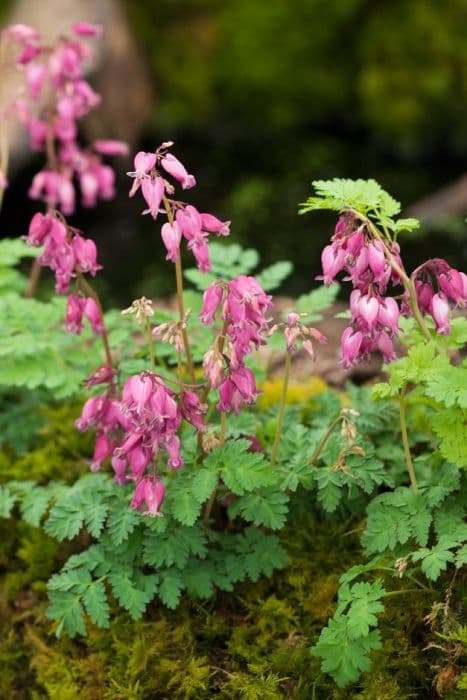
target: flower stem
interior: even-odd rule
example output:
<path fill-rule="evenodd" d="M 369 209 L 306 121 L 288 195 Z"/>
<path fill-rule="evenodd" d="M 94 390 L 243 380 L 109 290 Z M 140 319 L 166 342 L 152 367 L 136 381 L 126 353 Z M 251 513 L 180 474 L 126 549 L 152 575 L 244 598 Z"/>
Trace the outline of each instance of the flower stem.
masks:
<path fill-rule="evenodd" d="M 418 494 L 419 492 L 409 446 L 405 408 L 405 396 L 406 386 L 404 385 L 401 390 L 399 401 L 399 412 L 403 446 L 407 469 L 412 487 L 415 493 Z"/>
<path fill-rule="evenodd" d="M 83 274 L 77 271 L 77 277 L 82 288 L 93 298 L 97 305 L 102 319 L 104 318 L 102 305 L 101 304 L 100 299 L 97 293 L 83 275 Z M 108 332 L 103 322 L 102 339 L 106 358 L 106 362 L 109 367 L 114 367 L 114 363 L 112 357 L 108 337 Z"/>
<path fill-rule="evenodd" d="M 154 345 L 152 334 L 150 319 L 146 317 L 146 323 L 145 321 L 146 328 L 146 332 L 148 345 L 150 360 L 150 366 L 152 371 L 155 371 L 156 367 Z"/>
<path fill-rule="evenodd" d="M 342 414 L 340 412 L 337 417 L 333 420 L 326 432 L 323 438 L 310 459 L 308 464 L 313 465 L 317 461 L 321 454 L 328 441 L 336 426 L 338 425 L 342 418 Z"/>
<path fill-rule="evenodd" d="M 291 354 L 287 352 L 286 356 L 282 389 L 278 418 L 275 437 L 271 458 L 271 465 L 274 465 L 276 461 L 280 444 L 282 430 L 284 418 L 287 394 L 290 373 L 291 361 Z"/>
<path fill-rule="evenodd" d="M 183 296 L 183 278 L 181 258 L 180 259 L 180 251 L 178 257 L 175 263 L 177 295 L 177 301 L 180 320 L 183 324 L 185 315 Z M 186 357 L 188 370 L 192 383 L 195 384 L 195 378 L 194 367 L 186 328 L 182 327 L 182 336 Z M 165 197 L 163 197 L 163 201 L 169 223 L 174 224 L 174 217 L 169 200 Z"/>

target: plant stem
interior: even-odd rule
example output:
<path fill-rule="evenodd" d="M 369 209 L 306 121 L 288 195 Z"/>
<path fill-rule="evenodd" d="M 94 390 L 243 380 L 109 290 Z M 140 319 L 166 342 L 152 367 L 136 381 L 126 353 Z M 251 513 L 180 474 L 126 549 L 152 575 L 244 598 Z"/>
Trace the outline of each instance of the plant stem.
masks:
<path fill-rule="evenodd" d="M 150 360 L 150 366 L 152 371 L 155 371 L 156 367 L 155 359 L 154 344 L 152 335 L 151 324 L 149 318 L 147 318 L 145 323 L 146 327 L 146 332 L 148 345 Z"/>
<path fill-rule="evenodd" d="M 6 179 L 7 179 L 9 163 L 9 149 L 8 126 L 8 119 L 7 115 L 3 114 L 1 116 L 0 131 L 0 169 Z M 0 42 L 0 70 L 2 70 L 4 75 L 6 72 L 6 59 L 7 41 L 4 37 Z M 0 186 L 0 209 L 1 211 L 4 195 L 4 188 Z"/>
<path fill-rule="evenodd" d="M 419 492 L 409 446 L 405 408 L 405 394 L 406 386 L 404 385 L 401 390 L 401 393 L 399 399 L 399 412 L 403 446 L 407 469 L 412 487 L 415 493 L 418 494 Z"/>
<path fill-rule="evenodd" d="M 225 443 L 226 435 L 227 413 L 224 411 L 221 412 L 220 433 L 220 444 L 222 447 Z"/>
<path fill-rule="evenodd" d="M 83 274 L 77 271 L 77 277 L 81 286 L 94 300 L 98 306 L 102 321 L 104 317 L 103 313 L 103 309 L 98 295 L 83 275 Z M 106 362 L 109 367 L 113 367 L 114 365 L 110 349 L 107 329 L 103 323 L 102 337 L 106 359 Z"/>
<path fill-rule="evenodd" d="M 320 443 L 313 454 L 309 462 L 310 465 L 314 464 L 314 462 L 318 460 L 331 435 L 335 428 L 339 423 L 342 417 L 340 412 L 337 417 L 333 420 Z"/>
<path fill-rule="evenodd" d="M 32 264 L 29 274 L 28 282 L 26 288 L 24 292 L 24 298 L 30 298 L 34 297 L 39 281 L 41 273 L 41 266 L 36 257 Z"/>
<path fill-rule="evenodd" d="M 278 418 L 273 448 L 271 456 L 271 465 L 274 465 L 276 461 L 279 449 L 283 424 L 285 412 L 287 393 L 290 375 L 291 359 L 291 354 L 287 352 L 286 356 L 283 381 Z"/>
<path fill-rule="evenodd" d="M 180 251 L 175 264 L 177 295 L 177 301 L 179 313 L 179 320 L 183 323 L 185 315 L 183 296 L 183 277 Z M 181 331 L 186 357 L 188 370 L 192 383 L 195 383 L 195 379 L 194 367 L 186 328 L 182 327 Z M 171 209 L 170 204 L 167 198 L 163 196 L 163 201 L 169 223 L 173 225 L 174 221 L 173 213 Z"/>

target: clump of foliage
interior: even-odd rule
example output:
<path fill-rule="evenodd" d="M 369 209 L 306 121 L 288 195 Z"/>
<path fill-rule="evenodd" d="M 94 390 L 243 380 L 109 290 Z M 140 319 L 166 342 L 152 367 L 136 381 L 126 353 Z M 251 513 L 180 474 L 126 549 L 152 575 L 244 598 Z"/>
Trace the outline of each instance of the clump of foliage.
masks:
<path fill-rule="evenodd" d="M 61 543 L 70 543 L 60 569 L 47 583 L 50 604 L 45 613 L 57 636 L 85 636 L 90 628 L 111 629 L 117 603 L 135 622 L 161 605 L 170 610 L 231 594 L 287 566 L 290 532 L 310 526 L 311 517 L 362 522 L 361 542 L 365 556 L 340 577 L 336 609 L 306 659 L 321 659 L 321 668 L 341 689 L 355 683 L 371 668 L 386 640 L 378 627 L 392 597 L 423 596 L 443 609 L 447 655 L 454 688 L 460 655 L 451 651 L 459 625 L 453 603 L 455 582 L 466 559 L 465 492 L 461 467 L 465 467 L 465 363 L 454 364 L 452 353 L 466 341 L 466 320 L 451 318 L 451 307 L 467 303 L 467 276 L 440 259 L 429 260 L 408 276 L 396 237 L 418 225 L 413 219 L 396 219 L 401 206 L 373 180 L 315 182 L 316 193 L 301 210 L 332 209 L 340 214 L 331 243 L 322 251 L 323 286 L 297 299 L 296 307 L 276 316 L 271 295 L 292 268 L 282 261 L 251 276 L 258 263 L 257 252 L 210 241 L 229 234 L 229 223 L 174 197 L 176 186 L 189 191 L 197 180 L 173 154 L 171 141 L 135 156 L 130 195 L 141 193 L 152 220 L 167 216 L 160 233 L 175 274 L 177 309 L 160 312 L 143 296 L 121 313 L 105 313 L 90 280 L 100 269 L 95 244 L 67 222 L 65 215 L 74 202 L 73 182 L 63 142 L 63 99 L 70 94 L 89 94 L 79 81 L 82 54 L 74 54 L 75 41 L 56 48 L 52 63 L 39 62 L 50 53 L 32 29 L 21 25 L 7 29 L 4 38 L 18 42 L 32 68 L 28 86 L 33 100 L 47 78 L 56 92 L 57 108 L 48 115 L 47 166 L 31 189 L 34 197 L 45 197 L 47 211 L 33 215 L 26 244 L 43 250 L 33 266 L 29 285 L 5 263 L 5 334 L 14 340 L 2 348 L 4 364 L 0 379 L 7 401 L 14 397 L 26 420 L 36 402 L 88 397 L 75 424 L 79 432 L 94 434 L 89 473 L 73 479 L 79 452 L 65 455 L 72 471 L 62 475 L 53 460 L 47 468 L 51 480 L 9 478 L 0 488 L 0 513 L 5 519 L 19 512 L 23 522 Z M 366 361 L 373 351 L 382 354 L 390 378 L 370 390 L 348 387 L 345 404 L 331 391 L 292 405 L 287 402 L 292 357 L 300 348 L 313 360 L 317 344 L 327 340 L 314 325 L 337 294 L 336 276 L 344 270 L 352 286 L 349 321 L 341 340 L 341 364 L 347 368 Z M 241 671 L 228 691 L 250 697 L 277 697 L 287 679 L 285 658 L 273 669 L 252 654 L 248 664 L 256 674 L 254 681 Z M 272 407 L 254 408 L 273 353 L 280 351 L 285 361 L 280 401 Z M 85 202 L 108 194 L 109 172 L 98 157 L 77 173 Z M 210 670 L 203 654 L 198 656 L 186 685 L 171 662 L 167 668 L 182 697 L 208 691 Z M 53 270 L 57 294 L 67 296 L 66 303 L 31 299 L 40 266 Z M 261 611 L 260 632 L 269 607 L 282 634 L 295 614 L 289 601 L 270 595 Z M 242 656 L 252 633 L 244 629 L 230 638 L 231 653 Z M 95 149 L 105 156 L 123 151 L 122 144 L 102 140 Z M 181 241 L 195 257 L 196 269 L 182 270 Z M 80 22 L 72 30 L 79 36 L 99 35 L 99 28 Z M 6 439 L 5 450 L 24 450 L 26 440 Z M 397 338 L 408 348 L 405 356 L 396 360 Z M 67 104 L 77 118 L 83 109 L 80 101 Z M 14 265 L 21 253 L 8 241 Z M 138 696 L 138 681 L 123 691 Z M 451 580 L 447 592 L 433 584 Z M 18 462 L 24 466 L 32 458 L 26 452 Z M 184 276 L 195 289 L 184 291 Z M 306 604 L 316 613 L 315 599 Z M 79 688 L 79 675 L 70 679 Z M 50 155 L 58 145 L 60 157 Z"/>

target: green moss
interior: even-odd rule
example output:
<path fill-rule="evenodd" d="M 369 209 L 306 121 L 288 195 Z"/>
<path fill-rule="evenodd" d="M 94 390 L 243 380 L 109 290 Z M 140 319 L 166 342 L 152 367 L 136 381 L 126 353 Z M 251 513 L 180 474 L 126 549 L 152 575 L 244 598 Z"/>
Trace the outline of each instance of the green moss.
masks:
<path fill-rule="evenodd" d="M 430 643 L 439 641 L 424 620 L 437 596 L 423 591 L 411 594 L 409 602 L 404 595 L 388 598 L 380 626 L 384 649 L 373 654 L 373 670 L 356 687 L 339 690 L 320 669 L 320 661 L 310 655 L 310 648 L 334 608 L 339 575 L 359 560 L 358 521 L 334 522 L 319 520 L 308 513 L 281 534 L 290 556 L 289 565 L 270 579 L 238 586 L 231 594 L 219 593 L 211 600 L 202 603 L 185 600 L 174 612 L 154 603 L 143 621 L 135 622 L 115 605 L 109 630 L 101 630 L 90 625 L 89 637 L 57 640 L 44 613 L 46 606 L 45 582 L 69 553 L 70 545 L 58 545 L 41 531 L 18 521 L 0 521 L 0 683 L 2 698 L 70 700 L 171 698 L 180 699 L 240 698 L 248 700 L 281 698 L 341 700 L 408 700 L 419 696 L 427 700 L 436 696 L 433 684 L 435 674 L 450 672 L 449 658 L 440 650 L 425 650 Z M 72 428 L 77 410 L 58 410 L 49 412 L 49 423 L 40 443 L 28 456 L 8 461 L 9 473 L 17 478 L 70 478 L 86 469 L 81 456 L 88 453 L 88 442 Z M 449 700 L 460 699 L 454 680 Z M 388 589 L 398 586 L 387 579 Z M 459 592 L 453 591 L 453 608 Z"/>

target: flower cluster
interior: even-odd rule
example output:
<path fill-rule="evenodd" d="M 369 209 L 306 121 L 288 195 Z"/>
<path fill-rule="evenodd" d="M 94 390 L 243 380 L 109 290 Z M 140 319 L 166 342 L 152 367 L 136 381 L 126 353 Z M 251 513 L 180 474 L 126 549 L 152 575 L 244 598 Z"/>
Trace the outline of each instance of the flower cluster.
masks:
<path fill-rule="evenodd" d="M 269 327 L 269 320 L 265 314 L 273 306 L 271 296 L 266 294 L 256 279 L 249 276 L 242 275 L 226 284 L 213 282 L 204 293 L 200 319 L 206 325 L 210 325 L 214 322 L 218 309 L 221 308 L 221 318 L 224 323 L 223 330 L 206 354 L 203 363 L 205 375 L 211 387 L 219 389 L 219 397 L 218 410 L 239 412 L 241 404 L 250 405 L 256 401 L 257 392 L 254 374 L 244 364 L 245 357 L 265 343 Z"/>
<path fill-rule="evenodd" d="M 84 78 L 84 63 L 94 57 L 92 49 L 83 39 L 102 36 L 101 27 L 82 22 L 71 26 L 73 37 L 61 36 L 53 46 L 46 45 L 34 29 L 25 25 L 11 25 L 2 32 L 2 42 L 12 42 L 18 49 L 15 59 L 15 67 L 24 73 L 26 84 L 26 96 L 17 99 L 7 107 L 7 113 L 14 110 L 29 133 L 31 148 L 36 151 L 46 151 L 47 163 L 44 169 L 34 176 L 29 192 L 30 198 L 43 200 L 49 207 L 60 209 L 66 216 L 74 213 L 76 204 L 74 177 L 79 181 L 82 206 L 94 207 L 98 199 L 108 200 L 114 197 L 115 174 L 112 168 L 102 162 L 102 156 L 127 155 L 128 146 L 120 141 L 98 140 L 93 143 L 91 148 L 82 148 L 78 143 L 78 121 L 100 103 L 101 98 Z"/>
<path fill-rule="evenodd" d="M 401 283 L 398 270 L 403 270 L 398 243 L 383 242 L 375 237 L 366 224 L 357 225 L 357 221 L 352 213 L 346 213 L 340 217 L 330 244 L 323 249 L 322 256 L 323 281 L 327 285 L 331 284 L 339 272 L 344 271 L 349 275 L 343 279 L 350 280 L 354 288 L 350 298 L 351 325 L 344 330 L 341 340 L 342 363 L 345 368 L 367 358 L 370 352 L 377 350 L 381 352 L 385 361 L 388 362 L 395 358 L 393 339 L 399 332 L 399 323 L 400 310 L 395 298 L 386 295 L 388 284 L 397 285 Z"/>
<path fill-rule="evenodd" d="M 56 291 L 59 295 L 68 293 L 71 280 L 85 273 L 90 273 L 93 277 L 101 267 L 97 262 L 97 252 L 95 244 L 91 239 L 86 239 L 75 229 L 68 226 L 61 215 L 50 211 L 46 214 L 36 213 L 32 218 L 29 226 L 28 235 L 24 237 L 27 244 L 36 247 L 43 246 L 43 251 L 38 260 L 41 265 L 48 267 L 55 273 L 56 285 Z M 82 323 L 83 316 L 87 318 L 94 332 L 99 335 L 103 333 L 103 322 L 100 307 L 93 296 L 81 296 L 73 294 L 68 297 L 66 311 L 65 328 L 67 332 L 79 334 L 83 328 Z"/>
<path fill-rule="evenodd" d="M 410 303 L 410 291 L 405 283 L 407 279 L 397 243 L 376 235 L 369 222 L 359 223 L 353 212 L 346 212 L 339 219 L 330 245 L 326 246 L 322 253 L 323 276 L 319 277 L 327 285 L 331 284 L 339 272 L 345 271 L 354 288 L 350 296 L 351 325 L 344 330 L 341 340 L 342 362 L 344 367 L 349 367 L 367 358 L 370 352 L 379 349 L 385 362 L 391 362 L 395 357 L 393 341 L 399 332 L 399 318 L 401 314 L 409 316 L 413 313 Z M 450 267 L 443 259 L 428 260 L 411 274 L 419 311 L 424 315 L 431 314 L 439 334 L 449 334 L 449 300 L 459 306 L 464 306 L 467 300 L 467 275 Z M 395 298 L 385 295 L 390 282 L 394 286 L 404 283 L 406 287 L 400 307 Z"/>
<path fill-rule="evenodd" d="M 450 315 L 449 301 L 459 307 L 464 307 L 467 303 L 467 275 L 449 266 L 445 260 L 437 258 L 429 260 L 421 265 L 412 273 L 411 277 L 414 283 L 419 309 L 424 314 L 432 316 L 438 333 L 442 335 L 448 335 L 451 330 L 449 319 Z M 407 308 L 407 293 L 405 296 Z"/>
<path fill-rule="evenodd" d="M 188 173 L 184 165 L 172 154 L 167 151 L 174 142 L 165 142 L 153 153 L 140 151 L 134 158 L 134 171 L 126 173 L 134 180 L 129 194 L 131 198 L 140 189 L 147 206 L 142 214 L 150 214 L 155 221 L 160 213 L 167 214 L 168 221 L 163 224 L 161 231 L 162 240 L 167 250 L 166 259 L 176 263 L 179 258 L 182 237 L 187 241 L 188 248 L 193 254 L 201 271 L 206 272 L 211 269 L 207 240 L 210 233 L 219 236 L 228 236 L 230 222 L 224 222 L 209 213 L 201 213 L 193 206 L 170 198 L 174 192 L 174 186 L 166 179 L 166 175 L 170 176 L 186 190 L 196 186 L 196 178 Z"/>
<path fill-rule="evenodd" d="M 284 325 L 284 334 L 286 342 L 287 352 L 291 354 L 297 351 L 297 342 L 301 341 L 303 349 L 307 352 L 313 361 L 315 356 L 312 338 L 323 344 L 327 343 L 327 337 L 315 328 L 307 326 L 301 322 L 301 315 L 294 312 L 287 314 L 287 319 Z M 278 326 L 271 328 L 271 332 L 275 330 Z"/>
<path fill-rule="evenodd" d="M 85 431 L 92 427 L 96 429 L 96 445 L 90 469 L 99 470 L 104 459 L 110 458 L 117 483 L 136 482 L 136 488 L 131 507 L 141 510 L 145 502 L 147 514 L 157 515 L 164 496 L 164 486 L 156 476 L 158 455 L 164 450 L 167 454 L 169 469 L 180 469 L 184 464 L 180 451 L 179 431 L 183 418 L 201 432 L 205 429 L 203 417 L 207 407 L 202 404 L 195 392 L 183 391 L 178 397 L 157 374 L 147 371 L 130 377 L 124 384 L 121 401 L 110 397 L 110 392 L 88 400 L 76 425 L 79 430 Z M 152 463 L 153 467 L 152 476 L 145 472 Z"/>

